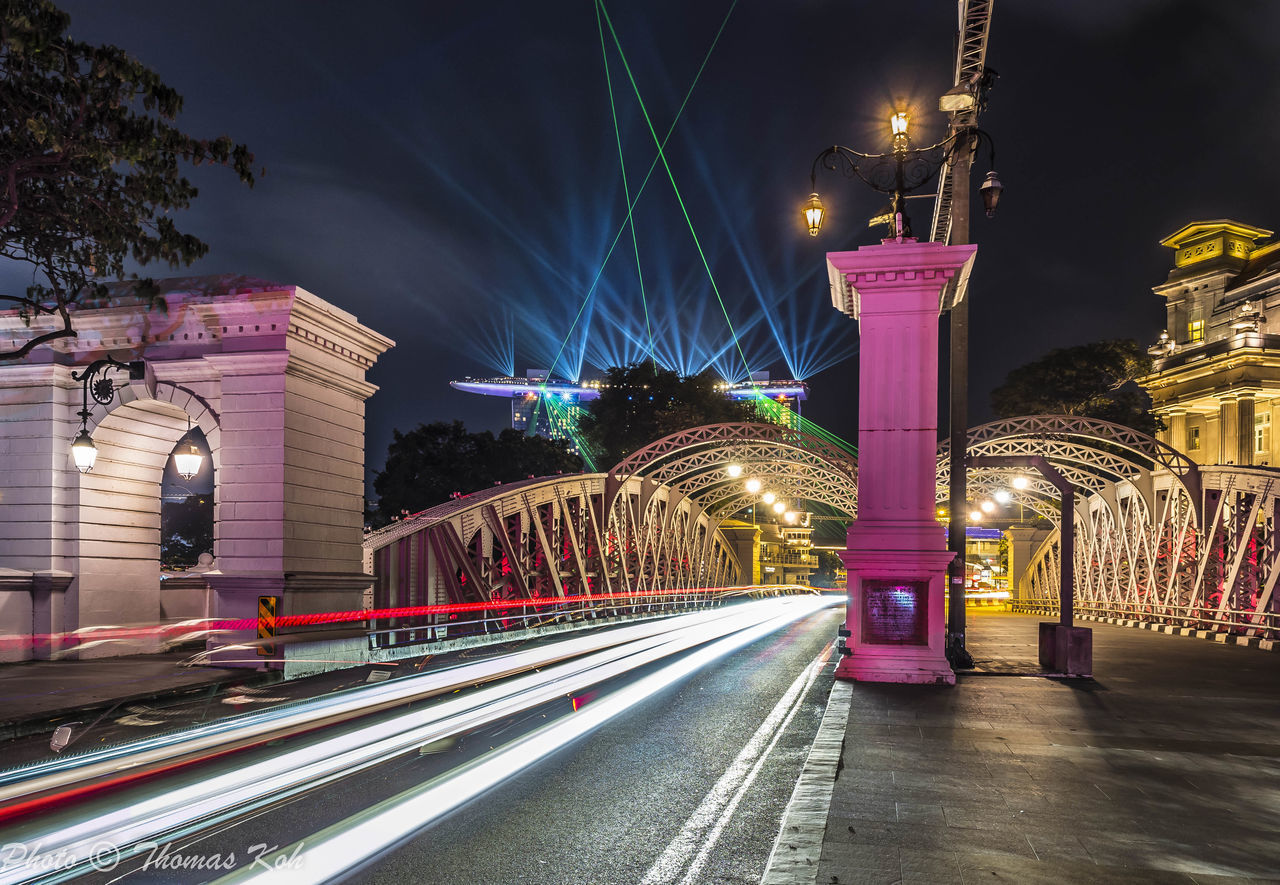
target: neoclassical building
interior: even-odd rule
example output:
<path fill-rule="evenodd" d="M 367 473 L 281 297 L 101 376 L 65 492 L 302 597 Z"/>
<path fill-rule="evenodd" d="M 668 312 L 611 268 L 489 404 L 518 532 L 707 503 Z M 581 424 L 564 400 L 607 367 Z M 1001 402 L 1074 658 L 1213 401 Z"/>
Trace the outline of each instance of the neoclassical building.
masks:
<path fill-rule="evenodd" d="M 1155 358 L 1154 372 L 1138 381 L 1152 397 L 1154 410 L 1167 424 L 1159 438 L 1203 464 L 1280 466 L 1280 447 L 1272 427 L 1280 423 L 1280 241 L 1271 231 L 1226 219 L 1191 222 L 1161 241 L 1174 251 L 1174 267 L 1166 281 L 1152 290 L 1166 300 L 1167 328 L 1150 352 Z"/>

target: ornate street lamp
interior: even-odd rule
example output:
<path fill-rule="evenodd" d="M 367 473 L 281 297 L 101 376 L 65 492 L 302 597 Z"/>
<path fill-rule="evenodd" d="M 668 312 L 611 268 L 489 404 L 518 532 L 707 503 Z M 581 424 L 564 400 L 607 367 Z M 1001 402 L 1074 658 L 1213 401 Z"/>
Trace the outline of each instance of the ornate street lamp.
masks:
<path fill-rule="evenodd" d="M 140 360 L 125 363 L 109 357 L 93 361 L 82 373 L 72 373 L 72 380 L 82 381 L 82 409 L 77 412 L 81 419 L 81 428 L 71 444 L 72 457 L 77 468 L 83 475 L 91 472 L 96 463 L 97 449 L 87 429 L 87 424 L 92 415 L 88 399 L 105 406 L 112 402 L 117 392 L 117 384 L 107 373 L 114 371 L 127 371 L 130 382 L 145 378 L 145 362 Z M 191 423 L 188 415 L 188 431 L 174 453 L 175 469 L 181 477 L 188 480 L 198 474 L 203 461 L 203 454 L 190 438 Z"/>
<path fill-rule="evenodd" d="M 72 380 L 82 381 L 82 409 L 77 413 L 82 419 L 81 429 L 72 443 L 72 455 L 77 468 L 82 473 L 89 473 L 96 462 L 97 450 L 87 430 L 87 423 L 92 414 L 88 404 L 90 395 L 97 404 L 109 405 L 116 395 L 116 384 L 106 373 L 113 370 L 122 370 L 128 372 L 129 380 L 141 380 L 146 372 L 143 360 L 124 363 L 109 356 L 93 362 L 81 373 L 72 372 Z"/>
<path fill-rule="evenodd" d="M 198 448 L 190 438 L 191 427 L 190 416 L 188 416 L 188 431 L 176 448 L 173 457 L 176 472 L 185 480 L 190 480 L 199 473 L 203 460 L 203 456 Z"/>
<path fill-rule="evenodd" d="M 818 234 L 825 218 L 825 210 L 816 189 L 816 177 L 819 166 L 834 171 L 840 171 L 847 177 L 858 177 L 875 190 L 890 195 L 889 212 L 871 219 L 870 224 L 886 223 L 891 238 L 911 237 L 910 221 L 905 210 L 906 195 L 927 185 L 944 164 L 954 164 L 958 154 L 976 152 L 981 145 L 987 145 L 991 165 L 994 166 L 994 149 L 990 135 L 975 127 L 963 128 L 952 133 L 947 139 L 927 147 L 914 149 L 910 146 L 908 114 L 898 111 L 890 119 L 892 151 L 882 154 L 867 154 L 839 144 L 826 149 L 815 158 L 811 167 L 811 194 L 802 211 L 806 227 L 812 237 Z M 987 216 L 992 216 L 998 203 L 1003 187 L 996 173 L 991 170 L 980 188 Z"/>

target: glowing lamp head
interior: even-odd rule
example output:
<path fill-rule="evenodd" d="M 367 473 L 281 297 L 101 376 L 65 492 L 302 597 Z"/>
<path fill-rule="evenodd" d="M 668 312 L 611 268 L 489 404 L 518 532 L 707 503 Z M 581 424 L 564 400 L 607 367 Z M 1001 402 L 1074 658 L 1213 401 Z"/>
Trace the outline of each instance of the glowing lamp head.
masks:
<path fill-rule="evenodd" d="M 1002 192 L 1003 186 L 994 170 L 987 173 L 986 178 L 979 189 L 982 196 L 986 217 L 993 217 Z"/>
<path fill-rule="evenodd" d="M 176 471 L 183 479 L 190 480 L 200 472 L 203 456 L 194 443 L 188 441 L 179 445 L 173 456 Z"/>
<path fill-rule="evenodd" d="M 970 522 L 977 523 L 982 521 L 983 515 L 982 510 L 974 510 L 970 512 L 969 517 Z"/>
<path fill-rule="evenodd" d="M 73 442 L 71 448 L 74 462 L 78 470 L 82 473 L 89 473 L 95 464 L 97 455 L 96 447 L 86 429 L 82 429 Z"/>
<path fill-rule="evenodd" d="M 763 504 L 770 505 L 774 504 L 777 498 L 776 494 L 770 491 L 771 492 L 765 492 L 762 498 Z"/>
<path fill-rule="evenodd" d="M 803 215 L 810 236 L 816 236 L 820 230 L 825 216 L 825 210 L 817 192 L 811 194 L 803 209 Z"/>
<path fill-rule="evenodd" d="M 1025 476 L 1020 475 L 1014 477 L 1011 483 L 1015 489 L 1023 490 L 1029 487 L 1029 479 Z"/>
<path fill-rule="evenodd" d="M 902 137 L 907 136 L 908 132 L 909 120 L 906 112 L 897 112 L 892 115 L 890 122 L 892 133 L 895 137 Z"/>
<path fill-rule="evenodd" d="M 753 477 L 746 480 L 745 484 L 745 488 L 748 493 L 753 495 L 759 493 L 762 486 L 761 481 L 757 478 Z"/>
<path fill-rule="evenodd" d="M 774 513 L 779 514 L 783 514 L 786 510 L 786 504 L 781 501 L 775 501 L 773 504 L 773 509 Z"/>
<path fill-rule="evenodd" d="M 743 471 L 742 465 L 736 464 L 729 464 L 726 468 L 726 472 L 729 477 L 733 479 L 736 479 L 740 477 Z"/>
<path fill-rule="evenodd" d="M 786 511 L 783 516 L 785 521 L 789 524 L 797 524 L 799 517 L 799 513 L 795 511 Z"/>
<path fill-rule="evenodd" d="M 995 492 L 993 496 L 995 500 L 998 504 L 1008 504 L 1012 499 L 1012 494 L 1006 490 L 1001 489 Z"/>
<path fill-rule="evenodd" d="M 983 500 L 979 505 L 981 510 L 985 513 L 990 514 L 996 509 L 996 504 L 990 500 Z"/>

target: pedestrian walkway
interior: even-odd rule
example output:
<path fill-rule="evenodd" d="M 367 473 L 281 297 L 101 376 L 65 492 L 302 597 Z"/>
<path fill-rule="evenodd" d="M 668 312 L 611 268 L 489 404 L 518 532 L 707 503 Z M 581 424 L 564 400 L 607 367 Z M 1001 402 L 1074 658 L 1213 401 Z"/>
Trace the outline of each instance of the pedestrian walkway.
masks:
<path fill-rule="evenodd" d="M 84 660 L 34 661 L 0 665 L 0 740 L 51 730 L 56 725 L 69 720 L 91 721 L 96 715 L 123 704 L 261 680 L 275 676 L 254 671 L 181 666 L 191 655 L 190 651 L 173 653 Z"/>
<path fill-rule="evenodd" d="M 961 676 L 955 687 L 855 683 L 851 686 L 847 727 L 815 879 L 824 885 L 1014 881 L 1021 884 L 1280 881 L 1280 654 L 1104 624 L 1094 625 L 1094 678 L 1071 680 L 1018 675 L 1035 670 L 1038 617 L 978 610 L 970 614 L 969 647 L 983 672 Z"/>

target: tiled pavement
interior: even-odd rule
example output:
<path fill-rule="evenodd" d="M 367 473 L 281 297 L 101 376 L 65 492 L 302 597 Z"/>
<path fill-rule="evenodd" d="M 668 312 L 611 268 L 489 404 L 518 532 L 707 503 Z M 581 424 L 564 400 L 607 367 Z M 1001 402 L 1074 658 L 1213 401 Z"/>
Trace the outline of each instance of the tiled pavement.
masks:
<path fill-rule="evenodd" d="M 970 648 L 984 672 L 960 677 L 955 687 L 854 683 L 841 764 L 816 875 L 817 883 L 1087 883 L 1280 881 L 1280 654 L 1103 624 L 1094 625 L 1094 680 L 1055 680 L 1017 674 L 1035 671 L 1037 616 L 978 611 L 970 614 Z"/>

